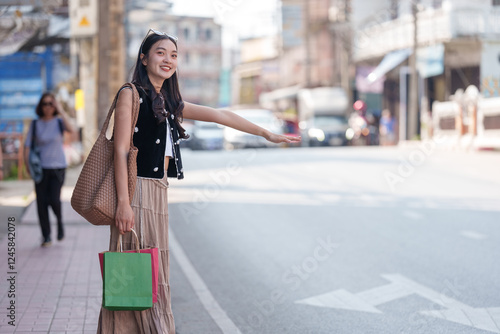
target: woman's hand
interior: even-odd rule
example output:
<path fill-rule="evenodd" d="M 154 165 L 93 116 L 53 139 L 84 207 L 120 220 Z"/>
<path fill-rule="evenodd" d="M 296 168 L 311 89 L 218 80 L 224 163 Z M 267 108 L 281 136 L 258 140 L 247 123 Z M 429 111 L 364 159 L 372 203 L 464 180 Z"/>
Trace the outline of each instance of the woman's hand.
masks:
<path fill-rule="evenodd" d="M 135 224 L 134 220 L 135 216 L 130 204 L 126 203 L 122 203 L 117 205 L 115 217 L 115 223 L 117 228 L 122 235 L 126 233 L 131 231 Z"/>
<path fill-rule="evenodd" d="M 280 135 L 267 131 L 266 130 L 266 135 L 265 133 L 264 138 L 269 141 L 275 143 L 298 143 L 302 140 L 300 136 L 294 136 Z"/>
<path fill-rule="evenodd" d="M 54 106 L 56 109 L 58 113 L 62 114 L 66 114 L 65 110 L 62 108 L 61 104 L 57 98 L 55 98 L 54 101 L 55 105 Z"/>
<path fill-rule="evenodd" d="M 64 109 L 61 104 L 56 98 L 55 101 L 55 107 L 58 111 L 64 124 L 65 130 L 71 133 L 77 132 L 75 127 L 72 123 L 68 114 Z"/>

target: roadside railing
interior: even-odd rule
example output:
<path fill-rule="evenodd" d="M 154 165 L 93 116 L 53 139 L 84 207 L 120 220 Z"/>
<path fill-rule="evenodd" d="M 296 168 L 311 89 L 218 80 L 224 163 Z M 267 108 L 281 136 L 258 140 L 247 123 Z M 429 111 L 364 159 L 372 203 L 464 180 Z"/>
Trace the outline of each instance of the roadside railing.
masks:
<path fill-rule="evenodd" d="M 459 119 L 460 117 L 460 107 L 456 101 L 448 101 L 444 102 L 434 102 L 432 109 L 432 114 L 433 136 L 437 136 L 441 138 L 445 138 L 447 143 L 455 144 L 459 141 L 461 134 Z"/>
<path fill-rule="evenodd" d="M 500 97 L 496 97 L 494 98 L 480 99 L 478 102 L 477 129 L 477 136 L 475 146 L 500 148 Z"/>
<path fill-rule="evenodd" d="M 20 181 L 23 177 L 23 167 L 24 163 L 23 142 L 23 133 L 19 131 L 17 122 L 11 122 L 7 121 L 2 123 L 0 129 L 0 147 L 3 151 L 4 166 L 8 168 L 15 164 L 17 168 L 17 177 Z"/>
<path fill-rule="evenodd" d="M 459 90 L 452 96 L 450 101 L 442 102 L 434 102 L 432 106 L 432 114 L 433 136 L 438 136 L 444 144 L 450 147 L 462 148 L 485 149 L 500 149 L 500 97 L 488 98 L 484 98 L 479 94 L 478 89 L 474 86 L 469 86 L 465 91 Z"/>

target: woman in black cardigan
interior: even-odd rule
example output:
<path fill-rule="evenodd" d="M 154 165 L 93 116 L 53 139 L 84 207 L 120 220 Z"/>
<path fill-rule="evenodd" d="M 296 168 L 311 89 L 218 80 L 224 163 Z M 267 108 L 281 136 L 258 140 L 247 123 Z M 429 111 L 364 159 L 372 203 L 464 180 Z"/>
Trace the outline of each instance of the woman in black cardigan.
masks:
<path fill-rule="evenodd" d="M 144 334 L 155 333 L 175 334 L 175 327 L 170 302 L 168 236 L 167 176 L 172 177 L 183 178 L 182 162 L 179 147 L 179 140 L 188 137 L 181 125 L 183 118 L 218 123 L 245 132 L 263 137 L 274 143 L 292 143 L 300 141 L 301 138 L 274 134 L 227 110 L 219 110 L 184 102 L 179 91 L 176 69 L 177 65 L 177 38 L 168 34 L 150 29 L 140 47 L 132 81 L 136 86 L 140 95 L 141 107 L 132 142 L 139 149 L 137 186 L 132 203 L 130 205 L 127 182 L 127 157 L 129 150 L 132 107 L 132 91 L 126 88 L 121 91 L 116 105 L 114 138 L 115 160 L 115 174 L 118 202 L 115 219 L 116 224 L 110 228 L 111 235 L 110 250 L 115 250 L 118 234 L 124 234 L 134 228 L 138 233 L 142 248 L 155 247 L 159 248 L 159 269 L 158 302 L 150 309 L 143 311 L 110 311 L 103 308 L 100 315 L 98 333 Z M 135 247 L 133 238 L 127 233 L 123 238 L 123 249 L 131 249 Z"/>

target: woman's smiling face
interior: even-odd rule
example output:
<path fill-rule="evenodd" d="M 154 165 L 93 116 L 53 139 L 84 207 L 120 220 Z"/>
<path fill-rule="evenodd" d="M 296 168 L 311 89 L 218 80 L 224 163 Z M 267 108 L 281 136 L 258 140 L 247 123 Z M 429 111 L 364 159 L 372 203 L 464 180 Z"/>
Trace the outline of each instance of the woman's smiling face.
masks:
<path fill-rule="evenodd" d="M 148 56 L 142 58 L 142 63 L 146 66 L 146 70 L 150 79 L 153 84 L 156 82 L 161 85 L 163 81 L 171 77 L 176 70 L 177 66 L 177 49 L 174 43 L 169 39 L 163 39 L 153 44 L 149 51 Z"/>

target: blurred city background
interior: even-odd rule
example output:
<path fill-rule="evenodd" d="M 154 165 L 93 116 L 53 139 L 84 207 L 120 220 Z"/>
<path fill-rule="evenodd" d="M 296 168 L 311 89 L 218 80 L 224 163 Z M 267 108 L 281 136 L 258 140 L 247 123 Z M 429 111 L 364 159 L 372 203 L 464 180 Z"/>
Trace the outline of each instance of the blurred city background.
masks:
<path fill-rule="evenodd" d="M 80 129 L 79 135 L 66 139 L 67 160 L 73 165 L 80 163 L 92 145 L 117 89 L 128 80 L 141 42 L 150 27 L 179 36 L 179 70 L 182 97 L 187 101 L 214 107 L 229 108 L 274 131 L 302 135 L 302 146 L 391 145 L 414 140 L 423 140 L 438 136 L 451 146 L 479 149 L 500 148 L 500 0 L 376 0 L 367 2 L 360 0 L 207 1 L 59 0 L 16 0 L 0 2 L 0 136 L 7 168 L 5 177 L 22 178 L 22 142 L 40 95 L 45 91 L 54 91 Z M 225 149 L 266 146 L 265 142 L 228 129 L 186 121 L 186 126 L 192 138 L 183 144 L 193 149 Z"/>
<path fill-rule="evenodd" d="M 178 36 L 180 91 L 185 101 L 231 110 L 275 132 L 302 135 L 300 147 L 275 147 L 256 137 L 209 123 L 184 121 L 191 139 L 181 142 L 185 180 L 169 179 L 169 236 L 171 291 L 177 334 L 399 333 L 404 334 L 457 333 L 477 334 L 500 333 L 500 228 L 500 153 L 500 0 L 205 0 L 161 1 L 97 0 L 0 0 L 0 132 L 6 181 L 0 182 L 0 250 L 0 265 L 6 276 L 11 257 L 16 256 L 16 297 L 9 293 L 13 286 L 7 278 L 0 281 L 0 333 L 96 333 L 102 297 L 102 280 L 96 253 L 109 247 L 109 226 L 92 226 L 71 208 L 70 199 L 84 159 L 93 144 L 116 91 L 129 78 L 140 44 L 150 27 Z M 66 239 L 42 249 L 33 183 L 23 171 L 22 145 L 37 103 L 43 91 L 53 91 L 80 130 L 64 140 L 69 165 L 61 195 Z"/>

